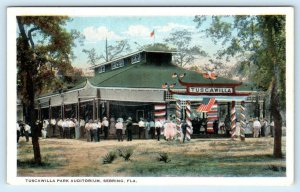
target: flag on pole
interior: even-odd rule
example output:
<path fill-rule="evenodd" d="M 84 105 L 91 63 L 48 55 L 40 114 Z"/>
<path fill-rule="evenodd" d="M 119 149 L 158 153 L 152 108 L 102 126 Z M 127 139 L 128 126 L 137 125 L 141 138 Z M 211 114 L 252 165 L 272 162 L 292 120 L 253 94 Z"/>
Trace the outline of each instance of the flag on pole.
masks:
<path fill-rule="evenodd" d="M 154 37 L 155 33 L 154 29 L 150 34 L 150 37 Z"/>

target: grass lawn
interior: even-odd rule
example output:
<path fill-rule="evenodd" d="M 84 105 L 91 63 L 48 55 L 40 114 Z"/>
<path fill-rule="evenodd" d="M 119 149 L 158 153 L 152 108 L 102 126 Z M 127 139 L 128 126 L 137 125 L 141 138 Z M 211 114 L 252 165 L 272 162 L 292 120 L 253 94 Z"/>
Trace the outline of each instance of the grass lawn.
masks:
<path fill-rule="evenodd" d="M 51 176 L 51 177 L 68 176 L 154 176 L 162 177 L 169 176 L 195 176 L 199 177 L 203 176 L 208 177 L 216 176 L 225 177 L 282 177 L 286 176 L 286 163 L 285 158 L 281 159 L 276 159 L 272 157 L 273 145 L 273 138 L 268 137 L 264 138 L 246 138 L 245 143 L 238 140 L 232 141 L 227 138 L 221 139 L 194 139 L 189 142 L 182 144 L 176 142 L 172 142 L 151 140 L 134 140 L 131 142 L 124 141 L 120 142 L 113 140 L 102 141 L 98 143 L 89 143 L 83 140 L 57 139 L 40 139 L 40 144 L 43 164 L 38 166 L 32 163 L 33 155 L 31 142 L 25 142 L 25 138 L 20 138 L 20 142 L 18 146 L 17 171 L 17 176 L 35 176 L 44 177 Z M 130 148 L 134 150 L 129 162 L 118 156 L 111 164 L 103 164 L 102 159 L 109 151 L 117 151 L 117 149 L 127 149 Z M 157 160 L 160 153 L 166 153 L 171 161 L 167 163 Z M 283 146 L 283 152 L 285 155 L 285 136 L 282 140 Z"/>

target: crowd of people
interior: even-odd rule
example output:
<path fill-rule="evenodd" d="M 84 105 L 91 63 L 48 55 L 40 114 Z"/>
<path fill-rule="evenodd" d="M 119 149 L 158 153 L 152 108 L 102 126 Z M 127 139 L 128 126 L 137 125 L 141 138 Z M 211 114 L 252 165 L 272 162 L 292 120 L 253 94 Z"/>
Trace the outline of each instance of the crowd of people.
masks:
<path fill-rule="evenodd" d="M 113 117 L 108 120 L 105 116 L 102 121 L 99 119 L 86 121 L 82 119 L 78 120 L 74 118 L 60 119 L 43 120 L 42 122 L 38 120 L 36 124 L 40 131 L 40 136 L 43 138 L 47 138 L 56 137 L 68 139 L 80 139 L 84 138 L 89 142 L 100 142 L 100 138 L 106 140 L 109 138 L 115 138 L 120 142 L 126 139 L 128 141 L 132 141 L 134 133 L 137 139 L 155 139 L 159 142 L 162 136 L 167 140 L 172 140 L 179 137 L 183 143 L 186 139 L 187 129 L 190 127 L 194 134 L 223 134 L 231 135 L 231 130 L 230 119 L 226 117 L 224 121 L 220 123 L 216 119 L 213 124 L 213 132 L 211 133 L 207 132 L 207 119 L 203 119 L 195 118 L 192 122 L 192 128 L 184 120 L 181 122 L 180 129 L 176 128 L 175 120 L 168 120 L 164 121 L 158 120 L 140 118 L 139 122 L 133 122 L 130 116 L 125 122 L 123 118 L 118 118 L 117 120 Z M 269 124 L 266 119 L 262 119 L 259 121 L 257 117 L 255 120 L 247 121 L 245 133 L 254 137 L 262 137 L 270 135 L 274 136 L 274 122 Z M 20 136 L 25 136 L 27 142 L 29 141 L 30 129 L 31 129 L 29 125 L 21 121 L 17 122 L 17 143 L 19 140 Z M 240 123 L 237 123 L 237 130 L 238 132 Z"/>

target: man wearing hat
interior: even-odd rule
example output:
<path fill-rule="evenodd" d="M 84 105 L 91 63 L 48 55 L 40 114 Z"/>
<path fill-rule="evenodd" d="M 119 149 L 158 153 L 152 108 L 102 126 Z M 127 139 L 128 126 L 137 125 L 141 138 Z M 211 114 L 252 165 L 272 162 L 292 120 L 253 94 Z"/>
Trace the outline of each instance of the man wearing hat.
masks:
<path fill-rule="evenodd" d="M 132 141 L 132 132 L 133 126 L 132 119 L 130 116 L 127 120 L 126 128 L 127 132 L 127 141 Z"/>
<path fill-rule="evenodd" d="M 104 139 L 107 139 L 108 138 L 109 124 L 109 123 L 106 117 L 103 117 L 103 119 L 102 123 L 104 135 Z"/>

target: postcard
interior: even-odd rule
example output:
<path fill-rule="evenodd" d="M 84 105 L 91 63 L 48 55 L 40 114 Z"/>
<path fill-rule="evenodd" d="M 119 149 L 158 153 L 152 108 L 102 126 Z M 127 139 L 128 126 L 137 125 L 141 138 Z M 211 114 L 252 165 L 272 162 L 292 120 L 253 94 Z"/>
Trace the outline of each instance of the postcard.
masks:
<path fill-rule="evenodd" d="M 8 7 L 7 15 L 7 122 L 16 122 L 16 131 L 11 125 L 7 127 L 7 183 L 14 185 L 148 185 L 201 186 L 213 185 L 270 186 L 290 186 L 294 179 L 294 9 L 290 7 Z"/>

